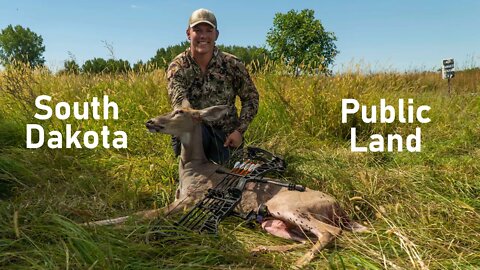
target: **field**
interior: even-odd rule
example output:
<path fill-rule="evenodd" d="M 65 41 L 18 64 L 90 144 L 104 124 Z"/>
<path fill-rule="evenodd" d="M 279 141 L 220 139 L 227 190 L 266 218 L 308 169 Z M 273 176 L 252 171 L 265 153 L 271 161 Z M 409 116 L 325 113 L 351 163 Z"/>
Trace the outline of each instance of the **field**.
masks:
<path fill-rule="evenodd" d="M 307 251 L 308 246 L 291 252 L 253 255 L 248 250 L 259 245 L 277 245 L 289 242 L 268 235 L 257 228 L 253 230 L 239 219 L 230 218 L 222 225 L 218 236 L 201 235 L 190 233 L 175 236 L 159 233 L 157 225 L 170 222 L 162 219 L 147 224 L 133 220 L 121 227 L 81 227 L 78 223 L 130 214 L 134 212 L 163 206 L 172 201 L 176 186 L 177 162 L 170 147 L 169 136 L 148 133 L 143 125 L 147 119 L 169 111 L 165 74 L 162 70 L 147 73 L 118 75 L 53 75 L 48 70 L 3 70 L 0 79 L 0 269 L 286 269 Z M 286 180 L 324 191 L 337 198 L 353 219 L 371 227 L 371 232 L 362 234 L 345 233 L 319 255 L 307 268 L 326 269 L 479 269 L 480 262 L 480 70 L 472 69 L 457 73 L 452 82 L 452 93 L 448 93 L 447 84 L 438 73 L 376 73 L 348 72 L 330 77 L 286 76 L 279 72 L 258 72 L 252 76 L 261 95 L 260 110 L 246 135 L 246 144 L 262 147 L 285 157 L 288 164 Z M 26 149 L 26 124 L 40 123 L 47 132 L 52 130 L 65 131 L 65 124 L 71 124 L 73 130 L 100 132 L 104 125 L 112 132 L 122 130 L 128 134 L 128 149 L 104 148 L 100 146 L 94 149 Z M 427 105 L 432 109 L 425 114 L 432 119 L 430 123 L 365 124 L 358 115 L 341 124 L 341 98 L 355 98 L 363 105 L 379 105 L 382 98 L 395 107 L 400 98 L 414 98 L 414 106 Z M 119 120 L 37 120 L 33 116 L 38 110 L 34 105 L 35 97 L 42 94 L 53 96 L 51 106 L 59 102 L 91 101 L 92 97 L 107 95 L 119 105 Z M 370 135 L 398 133 L 405 137 L 414 132 L 417 126 L 421 128 L 421 152 L 352 153 L 350 149 L 350 127 L 356 127 L 359 145 L 367 145 Z"/>

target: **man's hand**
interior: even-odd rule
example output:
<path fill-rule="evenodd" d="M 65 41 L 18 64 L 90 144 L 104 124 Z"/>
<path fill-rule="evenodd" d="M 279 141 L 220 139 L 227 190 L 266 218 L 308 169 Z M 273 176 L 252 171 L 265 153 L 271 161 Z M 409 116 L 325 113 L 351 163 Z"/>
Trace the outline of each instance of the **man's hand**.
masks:
<path fill-rule="evenodd" d="M 236 148 L 240 146 L 242 144 L 243 140 L 241 133 L 237 130 L 236 130 L 229 134 L 224 144 L 224 147 L 231 147 Z"/>

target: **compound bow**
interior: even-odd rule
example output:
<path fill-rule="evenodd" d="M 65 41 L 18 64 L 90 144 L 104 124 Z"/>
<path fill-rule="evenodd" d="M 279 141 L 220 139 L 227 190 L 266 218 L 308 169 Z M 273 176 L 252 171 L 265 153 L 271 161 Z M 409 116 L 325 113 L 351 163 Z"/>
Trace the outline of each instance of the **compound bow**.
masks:
<path fill-rule="evenodd" d="M 217 173 L 225 174 L 224 179 L 213 188 L 208 190 L 204 198 L 200 201 L 186 214 L 175 224 L 194 231 L 212 233 L 217 233 L 219 223 L 225 218 L 230 215 L 234 215 L 242 217 L 248 220 L 255 219 L 257 213 L 253 210 L 248 214 L 243 216 L 234 212 L 235 208 L 242 199 L 242 194 L 248 182 L 275 184 L 286 187 L 290 190 L 305 191 L 304 186 L 279 182 L 269 178 L 264 177 L 266 174 L 274 172 L 282 174 L 285 170 L 286 166 L 285 160 L 263 149 L 252 147 L 248 147 L 246 153 L 245 161 L 241 162 L 236 162 L 232 170 L 228 172 L 217 170 Z"/>

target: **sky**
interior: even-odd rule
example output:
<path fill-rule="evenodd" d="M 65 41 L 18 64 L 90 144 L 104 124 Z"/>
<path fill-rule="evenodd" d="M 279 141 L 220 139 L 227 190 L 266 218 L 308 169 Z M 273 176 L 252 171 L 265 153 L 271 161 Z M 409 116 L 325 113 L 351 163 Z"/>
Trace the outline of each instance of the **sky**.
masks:
<path fill-rule="evenodd" d="M 212 10 L 217 18 L 220 35 L 217 43 L 226 45 L 255 46 L 266 46 L 266 36 L 273 23 L 275 13 L 285 13 L 292 10 L 312 9 L 327 31 L 334 32 L 337 38 L 336 44 L 340 53 L 335 59 L 334 71 L 344 71 L 359 66 L 364 70 L 384 71 L 437 70 L 444 58 L 454 58 L 456 69 L 480 66 L 480 1 L 470 0 L 447 1 L 441 0 L 396 0 L 302 1 L 284 0 L 266 1 L 260 0 L 228 1 L 212 0 L 200 1 L 188 0 L 142 1 L 138 0 L 52 1 L 10 1 L 0 0 L 0 29 L 19 24 L 42 36 L 46 49 L 44 55 L 47 66 L 54 70 L 62 69 L 64 61 L 73 57 L 82 65 L 84 61 L 96 57 L 109 58 L 111 54 L 106 47 L 111 46 L 115 58 L 127 60 L 132 64 L 140 60 L 146 61 L 155 55 L 157 49 L 187 41 L 185 32 L 190 14 L 199 7 Z"/>

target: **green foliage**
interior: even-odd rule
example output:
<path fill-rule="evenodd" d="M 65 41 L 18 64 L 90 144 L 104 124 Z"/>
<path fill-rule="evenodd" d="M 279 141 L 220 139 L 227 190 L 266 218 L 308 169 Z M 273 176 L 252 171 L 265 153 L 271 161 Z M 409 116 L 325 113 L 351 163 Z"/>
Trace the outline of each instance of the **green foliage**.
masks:
<path fill-rule="evenodd" d="M 232 54 L 239 58 L 246 65 L 252 67 L 252 71 L 255 72 L 261 70 L 265 67 L 266 63 L 268 60 L 268 53 L 266 49 L 253 46 L 249 46 L 245 47 L 232 45 L 231 46 L 223 45 L 218 45 L 218 48 L 222 51 Z"/>
<path fill-rule="evenodd" d="M 232 54 L 236 56 L 240 59 L 247 65 L 252 65 L 254 71 L 260 70 L 264 67 L 266 62 L 268 59 L 268 54 L 266 49 L 253 46 L 241 47 L 243 46 L 229 46 L 220 44 L 216 46 L 222 51 Z M 166 48 L 162 48 L 157 51 L 154 57 L 149 60 L 146 65 L 139 65 L 133 70 L 138 70 L 142 67 L 147 70 L 153 68 L 151 67 L 166 69 L 172 60 L 178 55 L 186 50 L 190 46 L 190 42 L 181 42 L 180 44 L 169 46 Z"/>
<path fill-rule="evenodd" d="M 70 59 L 72 60 L 66 60 L 64 63 L 64 72 L 70 74 L 79 74 L 80 72 L 80 67 L 74 59 Z"/>
<path fill-rule="evenodd" d="M 24 28 L 19 25 L 14 26 L 9 25 L 0 32 L 0 63 L 5 66 L 17 62 L 29 64 L 31 68 L 34 67 L 43 65 L 45 61 L 42 55 L 45 50 L 45 46 L 43 44 L 43 38 L 32 31 L 28 28 Z"/>
<path fill-rule="evenodd" d="M 271 48 L 270 52 L 274 60 L 279 60 L 283 61 L 294 68 L 295 73 L 301 72 L 312 73 L 310 72 L 330 73 L 329 66 L 333 63 L 335 56 L 339 53 L 334 42 L 336 39 L 335 33 L 326 31 L 319 20 L 315 19 L 313 10 L 305 9 L 299 12 L 292 10 L 284 14 L 280 13 L 276 13 L 273 22 L 273 26 L 267 34 L 267 43 Z"/>
<path fill-rule="evenodd" d="M 120 59 L 116 60 L 117 59 L 110 59 L 106 60 L 102 58 L 94 58 L 94 59 L 86 61 L 82 67 L 82 71 L 85 73 L 90 74 L 111 73 L 109 74 L 116 73 L 126 73 L 132 69 L 128 61 Z"/>
<path fill-rule="evenodd" d="M 181 42 L 180 44 L 169 46 L 166 48 L 162 48 L 157 50 L 156 54 L 149 60 L 147 64 L 149 64 L 157 68 L 166 69 L 172 60 L 179 54 L 184 51 L 190 46 L 190 42 Z"/>
<path fill-rule="evenodd" d="M 140 60 L 138 62 L 133 65 L 132 70 L 137 73 L 141 73 L 142 72 L 147 71 L 147 65 Z"/>
<path fill-rule="evenodd" d="M 106 60 L 102 58 L 96 58 L 89 60 L 85 61 L 85 62 L 82 67 L 82 71 L 86 73 L 94 74 L 98 74 L 103 72 L 106 68 Z"/>
<path fill-rule="evenodd" d="M 107 64 L 106 71 L 104 72 L 111 73 L 126 73 L 131 70 L 131 68 L 130 63 L 126 60 L 118 59 L 109 59 L 107 60 Z"/>

